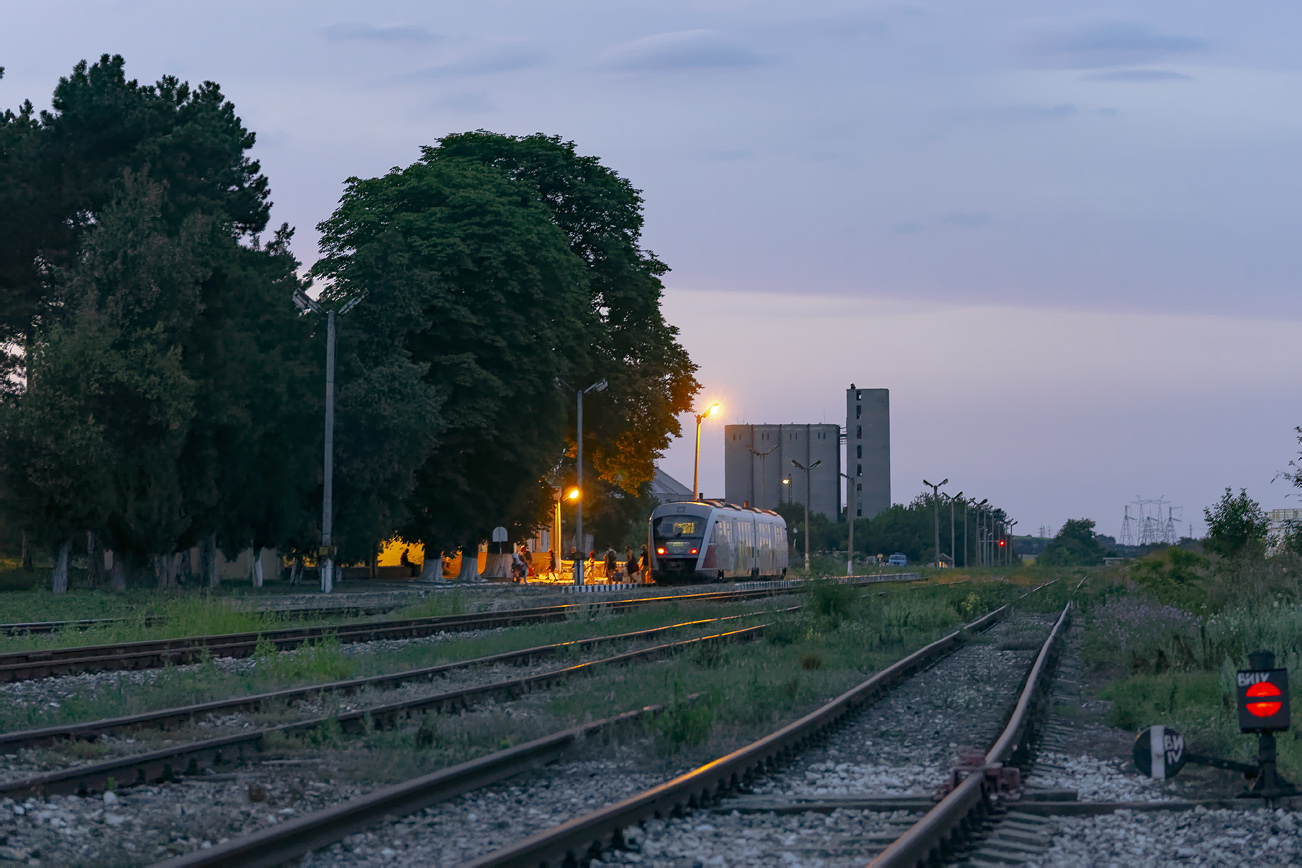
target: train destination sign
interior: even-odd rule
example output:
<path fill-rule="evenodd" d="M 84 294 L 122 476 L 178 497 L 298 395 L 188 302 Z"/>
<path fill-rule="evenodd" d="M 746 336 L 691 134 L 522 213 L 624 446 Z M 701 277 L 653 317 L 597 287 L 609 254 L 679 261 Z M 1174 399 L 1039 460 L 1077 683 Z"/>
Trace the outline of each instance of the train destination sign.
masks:
<path fill-rule="evenodd" d="M 1135 743 L 1132 756 L 1136 766 L 1140 772 L 1154 779 L 1161 780 L 1173 777 L 1181 770 L 1188 760 L 1184 737 L 1172 728 L 1161 725 L 1155 725 L 1140 733 Z"/>
<path fill-rule="evenodd" d="M 1288 729 L 1290 725 L 1290 708 L 1287 669 L 1270 669 L 1238 670 L 1236 678 L 1238 697 L 1239 724 L 1242 732 L 1269 732 Z"/>

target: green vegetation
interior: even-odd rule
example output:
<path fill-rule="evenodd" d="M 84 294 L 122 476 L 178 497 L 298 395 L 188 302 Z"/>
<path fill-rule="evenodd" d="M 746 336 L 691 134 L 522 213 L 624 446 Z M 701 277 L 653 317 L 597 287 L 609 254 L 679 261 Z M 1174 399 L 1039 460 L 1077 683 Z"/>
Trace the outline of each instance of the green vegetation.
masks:
<path fill-rule="evenodd" d="M 1226 557 L 1235 557 L 1249 555 L 1264 547 L 1269 525 L 1268 521 L 1260 505 L 1246 494 L 1243 488 L 1238 495 L 1233 495 L 1228 486 L 1220 500 L 1213 508 L 1204 508 L 1204 516 L 1209 530 L 1203 546 L 1209 551 Z"/>
<path fill-rule="evenodd" d="M 1037 563 L 1041 563 L 1046 566 L 1095 566 L 1103 564 L 1104 550 L 1094 537 L 1095 521 L 1088 519 L 1073 519 L 1067 521 L 1054 539 L 1037 559 Z"/>
<path fill-rule="evenodd" d="M 1255 757 L 1255 740 L 1238 733 L 1234 671 L 1247 665 L 1248 652 L 1270 648 L 1295 680 L 1302 677 L 1302 558 L 1286 553 L 1264 559 L 1260 546 L 1237 546 L 1238 557 L 1204 557 L 1174 547 L 1148 556 L 1111 575 L 1111 581 L 1095 581 L 1097 591 L 1086 608 L 1085 660 L 1111 681 L 1101 695 L 1112 702 L 1111 721 L 1118 726 L 1136 730 L 1161 722 L 1182 731 L 1196 751 L 1245 760 Z M 1291 738 L 1279 739 L 1281 770 L 1294 780 L 1302 776 L 1302 744 Z M 1222 504 L 1240 501 L 1228 493 Z"/>
<path fill-rule="evenodd" d="M 298 315 L 289 298 L 310 288 L 289 250 L 291 228 L 269 230 L 270 183 L 250 154 L 255 141 L 215 82 L 193 88 L 170 75 L 149 86 L 128 79 L 122 57 L 105 55 L 57 82 L 49 111 L 37 112 L 29 101 L 0 118 L 0 485 L 0 543 L 52 561 L 51 588 L 66 591 L 74 558 L 87 557 L 86 584 L 123 590 L 131 573 L 167 589 L 191 568 L 183 553 L 200 546 L 203 583 L 217 585 L 216 554 L 268 548 L 311 556 L 319 539 L 323 317 Z M 345 563 L 366 563 L 395 534 L 435 553 L 478 543 L 502 523 L 518 538 L 538 525 L 552 502 L 552 485 L 573 476 L 573 401 L 553 389 L 553 379 L 610 385 L 589 407 L 585 427 L 591 527 L 621 543 L 645 510 L 653 468 L 697 390 L 696 369 L 659 310 L 665 265 L 641 247 L 643 199 L 629 181 L 556 136 L 513 137 L 479 131 L 444 137 L 410 166 L 373 179 L 351 178 L 336 213 L 321 224 L 321 257 L 312 268 L 327 307 L 367 299 L 338 324 L 334 540 Z M 31 578 L 9 576 L 7 563 L 0 587 L 26 587 Z M 113 576 L 98 576 L 106 549 L 113 552 Z"/>

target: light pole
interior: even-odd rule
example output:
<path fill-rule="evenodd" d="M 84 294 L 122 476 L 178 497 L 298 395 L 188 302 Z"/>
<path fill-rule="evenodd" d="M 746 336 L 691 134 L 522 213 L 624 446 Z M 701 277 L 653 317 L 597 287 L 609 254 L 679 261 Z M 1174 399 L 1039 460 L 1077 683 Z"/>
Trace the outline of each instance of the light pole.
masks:
<path fill-rule="evenodd" d="M 1005 563 L 1011 567 L 1012 544 L 1011 546 L 1012 534 L 1012 527 L 1019 522 L 1015 521 L 1005 523 L 1005 535 L 1007 542 L 1005 546 L 1006 552 Z"/>
<path fill-rule="evenodd" d="M 965 568 L 970 566 L 970 554 L 971 550 L 968 541 L 968 512 L 969 502 L 965 500 L 965 553 L 964 564 Z M 988 500 L 984 499 L 978 504 L 974 504 L 978 511 L 978 522 L 979 520 L 979 511 L 981 506 L 985 504 Z"/>
<path fill-rule="evenodd" d="M 300 288 L 295 288 L 292 297 L 294 303 L 301 311 L 317 313 L 325 312 L 327 317 L 326 371 L 323 474 L 323 503 L 321 543 L 318 555 L 320 564 L 321 588 L 322 593 L 331 593 L 333 588 L 335 550 L 332 541 L 333 497 L 334 375 L 336 351 L 336 316 L 342 316 L 354 308 L 365 297 L 364 293 L 345 302 L 338 310 L 324 311 L 323 307 Z"/>
<path fill-rule="evenodd" d="M 777 449 L 780 444 L 776 444 L 768 450 L 762 453 L 747 445 L 747 449 L 754 455 L 760 458 L 761 462 L 761 491 L 760 508 L 766 508 L 766 459 L 768 455 Z M 698 435 L 698 451 L 699 449 L 699 433 Z"/>
<path fill-rule="evenodd" d="M 924 479 L 923 481 L 925 485 L 933 488 L 933 501 L 934 523 L 935 530 L 934 539 L 937 562 L 938 567 L 940 563 L 939 536 L 938 492 L 940 487 L 948 483 L 948 478 L 945 478 L 941 483 L 933 484 Z"/>
<path fill-rule="evenodd" d="M 951 567 L 956 568 L 957 566 L 955 535 L 955 510 L 954 503 L 955 499 L 963 497 L 963 493 L 961 490 L 959 493 L 950 497 L 951 509 Z"/>
<path fill-rule="evenodd" d="M 846 512 L 848 527 L 847 577 L 853 575 L 853 549 L 854 529 L 853 498 L 851 494 L 855 479 L 850 474 L 839 473 L 839 475 L 846 480 L 847 490 L 847 505 Z"/>
<path fill-rule="evenodd" d="M 576 489 L 571 494 L 572 499 L 576 499 L 576 550 L 580 556 L 575 565 L 574 585 L 584 585 L 584 567 L 587 557 L 587 551 L 583 535 L 582 514 L 582 486 L 583 452 L 582 430 L 583 414 L 583 397 L 586 393 L 604 391 L 608 386 L 608 382 L 604 378 L 594 383 L 585 389 L 574 389 L 558 378 L 554 378 L 553 383 L 558 390 L 566 391 L 573 390 L 576 396 L 577 410 L 576 459 L 577 476 Z"/>
<path fill-rule="evenodd" d="M 693 500 L 701 499 L 701 493 L 699 487 L 699 457 L 701 424 L 703 420 L 717 413 L 721 406 L 716 402 L 702 413 L 695 415 L 696 424 L 695 435 L 695 451 L 693 485 Z"/>
<path fill-rule="evenodd" d="M 822 463 L 820 458 L 807 467 L 801 464 L 796 459 L 791 459 L 792 465 L 804 471 L 806 475 L 806 495 L 804 507 L 804 565 L 807 576 L 810 569 L 809 510 L 811 492 L 811 471 Z"/>

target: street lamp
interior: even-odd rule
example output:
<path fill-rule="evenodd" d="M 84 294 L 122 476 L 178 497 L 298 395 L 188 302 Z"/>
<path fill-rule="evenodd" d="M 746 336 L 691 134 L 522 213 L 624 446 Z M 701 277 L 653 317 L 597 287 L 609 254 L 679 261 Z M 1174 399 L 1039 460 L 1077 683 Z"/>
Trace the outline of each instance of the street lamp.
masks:
<path fill-rule="evenodd" d="M 938 567 L 940 562 L 939 537 L 938 496 L 938 489 L 949 482 L 947 477 L 941 483 L 933 484 L 924 479 L 923 481 L 925 485 L 933 488 L 933 504 L 935 532 L 934 537 L 937 565 Z"/>
<path fill-rule="evenodd" d="M 749 445 L 745 447 L 754 455 L 760 458 L 761 462 L 761 497 L 759 505 L 760 508 L 766 508 L 766 459 L 768 455 L 777 449 L 780 444 L 776 444 L 764 452 L 759 452 Z M 698 437 L 698 450 L 699 448 L 699 435 Z"/>
<path fill-rule="evenodd" d="M 320 559 L 321 590 L 325 594 L 333 591 L 334 565 L 334 548 L 332 544 L 333 493 L 334 382 L 336 333 L 335 317 L 347 314 L 365 297 L 364 293 L 347 301 L 337 310 L 325 311 L 327 318 L 326 378 L 325 422 L 323 473 L 323 506 L 321 543 L 318 555 Z M 294 304 L 303 312 L 322 313 L 324 308 L 300 288 L 295 287 L 292 298 Z"/>
<path fill-rule="evenodd" d="M 702 498 L 699 486 L 699 457 L 701 424 L 703 420 L 715 414 L 721 409 L 721 405 L 716 402 L 709 407 L 702 413 L 695 415 L 696 424 L 695 437 L 695 451 L 693 485 L 694 500 Z"/>
<path fill-rule="evenodd" d="M 820 458 L 807 467 L 801 464 L 796 459 L 791 459 L 791 464 L 805 472 L 806 476 L 806 495 L 804 507 L 804 565 L 807 577 L 810 569 L 809 512 L 809 506 L 811 494 L 811 471 L 822 463 Z"/>
<path fill-rule="evenodd" d="M 955 536 L 955 520 L 954 503 L 955 499 L 963 497 L 963 493 L 961 490 L 959 493 L 950 497 L 951 509 L 951 567 L 957 567 Z"/>
<path fill-rule="evenodd" d="M 583 456 L 582 424 L 583 418 L 583 395 L 592 392 L 599 392 L 608 388 L 608 382 L 604 378 L 584 389 L 575 389 L 558 378 L 553 378 L 553 385 L 560 391 L 575 391 L 577 406 L 576 465 L 577 471 L 577 486 L 570 492 L 569 498 L 576 501 L 576 550 L 581 548 L 580 557 L 575 564 L 574 585 L 584 585 L 583 573 L 587 555 L 583 534 L 582 515 L 582 501 L 580 495 L 582 488 Z"/>
<path fill-rule="evenodd" d="M 846 473 L 838 473 L 838 475 L 846 480 L 847 490 L 847 503 L 846 512 L 848 528 L 847 577 L 853 575 L 853 553 L 854 523 L 852 487 L 854 483 L 854 477 Z"/>
<path fill-rule="evenodd" d="M 1015 521 L 1005 523 L 1005 536 L 1007 540 L 1006 548 L 1005 563 L 1011 566 L 1012 544 L 1012 527 L 1019 522 Z"/>

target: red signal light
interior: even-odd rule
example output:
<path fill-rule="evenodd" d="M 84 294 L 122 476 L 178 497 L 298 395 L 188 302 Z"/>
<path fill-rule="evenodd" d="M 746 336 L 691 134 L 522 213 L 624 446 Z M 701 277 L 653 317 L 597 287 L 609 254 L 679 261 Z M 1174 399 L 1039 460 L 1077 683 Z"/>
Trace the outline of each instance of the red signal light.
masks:
<path fill-rule="evenodd" d="M 698 549 L 694 548 L 690 549 L 690 554 L 694 555 L 698 554 Z"/>
<path fill-rule="evenodd" d="M 656 551 L 658 555 L 662 555 L 666 554 L 666 549 L 661 547 L 662 548 L 657 548 Z"/>
<path fill-rule="evenodd" d="M 1269 717 L 1279 712 L 1283 702 L 1277 699 L 1273 701 L 1263 699 L 1263 697 L 1277 698 L 1281 696 L 1281 689 L 1270 682 L 1264 681 L 1253 685 L 1247 689 L 1246 694 L 1249 700 L 1246 705 L 1246 710 L 1255 717 Z"/>
<path fill-rule="evenodd" d="M 1002 540 L 999 540 L 999 546 L 1002 547 L 1006 544 L 1005 540 L 1000 539 Z"/>

